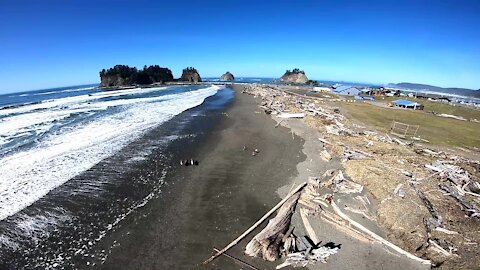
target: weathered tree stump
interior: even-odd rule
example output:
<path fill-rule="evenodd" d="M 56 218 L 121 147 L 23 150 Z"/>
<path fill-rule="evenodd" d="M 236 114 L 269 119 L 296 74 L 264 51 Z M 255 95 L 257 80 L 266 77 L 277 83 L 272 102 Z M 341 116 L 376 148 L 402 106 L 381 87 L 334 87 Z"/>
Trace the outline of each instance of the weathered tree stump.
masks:
<path fill-rule="evenodd" d="M 261 257 L 265 260 L 270 261 L 274 261 L 280 257 L 280 248 L 283 244 L 283 240 L 285 235 L 289 229 L 292 216 L 295 210 L 298 200 L 300 196 L 300 192 L 298 192 L 287 200 L 278 211 L 277 215 L 272 219 L 270 219 L 268 225 L 247 244 L 245 252 L 247 255 L 255 257 Z"/>

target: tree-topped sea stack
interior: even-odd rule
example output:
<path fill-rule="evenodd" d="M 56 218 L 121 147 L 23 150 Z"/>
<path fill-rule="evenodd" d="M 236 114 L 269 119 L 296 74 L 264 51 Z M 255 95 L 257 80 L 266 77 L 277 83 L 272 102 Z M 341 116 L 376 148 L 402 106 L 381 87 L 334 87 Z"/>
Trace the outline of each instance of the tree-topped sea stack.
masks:
<path fill-rule="evenodd" d="M 304 71 L 297 68 L 296 68 L 292 70 L 293 71 L 287 70 L 285 73 L 280 79 L 280 81 L 290 83 L 295 83 L 304 84 L 308 82 L 309 81 Z"/>
<path fill-rule="evenodd" d="M 117 65 L 112 68 L 105 70 L 100 71 L 101 87 L 125 86 L 129 85 L 146 84 L 169 82 L 174 80 L 171 70 L 167 68 L 163 68 L 157 65 L 149 66 L 150 67 L 144 66 L 143 70 L 139 70 L 134 67 L 130 67 L 126 65 Z"/>
<path fill-rule="evenodd" d="M 186 67 L 188 68 L 183 69 L 182 75 L 180 79 L 182 81 L 191 82 L 195 83 L 198 82 L 202 82 L 202 80 L 198 72 L 195 68 L 191 67 Z"/>
<path fill-rule="evenodd" d="M 220 80 L 223 81 L 234 81 L 234 75 L 231 73 L 227 71 L 227 72 L 220 77 Z"/>

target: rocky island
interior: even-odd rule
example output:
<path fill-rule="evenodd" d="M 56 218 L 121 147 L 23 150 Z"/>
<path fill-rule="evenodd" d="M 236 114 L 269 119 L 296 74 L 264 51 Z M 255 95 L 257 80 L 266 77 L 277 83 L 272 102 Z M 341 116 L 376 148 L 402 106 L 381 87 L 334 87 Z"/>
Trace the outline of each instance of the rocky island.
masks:
<path fill-rule="evenodd" d="M 227 72 L 220 77 L 220 80 L 223 81 L 234 81 L 235 79 L 234 80 L 234 75 L 231 73 L 227 71 Z"/>
<path fill-rule="evenodd" d="M 283 76 L 280 79 L 281 82 L 292 83 L 304 84 L 308 82 L 309 80 L 305 74 L 305 72 L 304 71 L 297 68 L 296 68 L 292 70 L 287 70 Z"/>
<path fill-rule="evenodd" d="M 202 82 L 202 80 L 198 72 L 195 68 L 191 67 L 186 67 L 188 68 L 183 69 L 181 79 L 180 77 L 180 81 L 190 82 L 194 83 L 198 82 Z"/>
<path fill-rule="evenodd" d="M 136 85 L 140 84 L 142 85 L 156 83 L 160 83 L 169 82 L 175 80 L 170 69 L 161 67 L 157 65 L 148 66 L 144 66 L 143 70 L 139 70 L 135 67 L 130 67 L 126 65 L 117 65 L 112 68 L 106 69 L 108 70 L 103 69 L 100 71 L 101 87 L 112 87 L 121 86 Z"/>

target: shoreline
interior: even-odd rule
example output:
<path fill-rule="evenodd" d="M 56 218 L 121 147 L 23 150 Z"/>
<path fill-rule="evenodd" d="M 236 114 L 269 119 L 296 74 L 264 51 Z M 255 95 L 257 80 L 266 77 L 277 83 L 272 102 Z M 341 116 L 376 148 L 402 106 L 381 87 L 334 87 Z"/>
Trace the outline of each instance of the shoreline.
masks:
<path fill-rule="evenodd" d="M 301 139 L 296 137 L 292 144 L 291 134 L 285 127 L 274 128 L 276 122 L 260 111 L 256 100 L 244 95 L 234 86 L 235 99 L 226 109 L 215 112 L 215 116 L 208 121 L 213 127 L 199 138 L 191 138 L 187 147 L 191 148 L 191 155 L 200 161 L 199 166 L 180 167 L 176 162 L 172 164 L 175 169 L 159 198 L 145 207 L 150 216 L 136 222 L 130 222 L 117 231 L 112 239 L 121 239 L 103 265 L 98 269 L 116 269 L 120 268 L 139 269 L 196 269 L 202 261 L 210 256 L 214 247 L 219 248 L 229 242 L 278 201 L 274 190 L 288 183 L 296 173 L 295 165 L 305 158 L 301 152 Z M 246 244 L 245 240 L 228 252 L 232 255 L 257 266 L 270 269 L 276 267 L 276 262 L 271 263 L 244 255 L 242 250 Z M 219 258 L 202 269 L 238 269 L 239 265 L 226 258 Z M 182 156 L 181 152 L 190 152 L 180 148 L 176 156 Z M 256 156 L 251 156 L 254 149 L 260 150 Z M 242 149 L 246 144 L 248 151 Z"/>
<path fill-rule="evenodd" d="M 311 229 L 323 243 L 330 242 L 341 245 L 340 251 L 329 258 L 326 264 L 309 265 L 308 269 L 390 269 L 395 265 L 402 265 L 402 269 L 428 269 L 432 266 L 447 269 L 454 267 L 469 268 L 476 264 L 478 252 L 471 245 L 475 245 L 480 236 L 475 229 L 476 214 L 470 218 L 466 217 L 462 201 L 442 192 L 442 183 L 460 181 L 451 172 L 435 167 L 437 173 L 431 173 L 432 164 L 442 159 L 458 173 L 474 182 L 478 175 L 476 169 L 478 162 L 448 151 L 431 150 L 427 146 L 393 137 L 366 126 L 360 126 L 358 120 L 345 117 L 334 102 L 328 102 L 328 99 L 303 97 L 283 88 L 272 85 L 262 85 L 250 84 L 245 92 L 261 100 L 261 106 L 279 125 L 291 128 L 291 132 L 301 136 L 305 141 L 303 151 L 307 158 L 296 166 L 299 172 L 294 184 L 310 181 L 309 177 L 315 177 L 313 181 L 320 184 L 320 193 L 316 200 L 325 200 L 322 204 L 307 199 L 307 203 L 315 203 L 313 207 L 300 200 L 292 219 L 292 225 L 297 233 L 305 235 L 306 219 Z M 332 194 L 338 210 L 343 212 L 349 218 L 389 242 L 390 246 L 397 245 L 404 254 L 409 253 L 410 258 L 393 251 L 378 243 L 359 238 L 344 230 L 350 225 L 329 224 L 322 213 L 333 213 L 325 194 Z M 335 169 L 336 173 L 343 172 L 344 180 L 362 188 L 359 192 L 337 190 L 337 185 L 333 177 L 323 175 L 322 166 Z M 301 119 L 289 118 L 279 121 L 275 115 L 286 112 L 292 115 L 302 115 Z M 283 197 L 292 188 L 288 185 L 276 191 Z M 307 218 L 300 218 L 299 208 L 306 211 Z M 469 206 L 467 201 L 467 209 L 472 208 L 473 213 L 478 213 L 475 204 Z M 442 224 L 442 217 L 447 217 L 449 221 Z M 434 225 L 435 219 L 439 219 L 440 225 Z M 444 170 L 441 176 L 437 175 L 438 170 Z"/>

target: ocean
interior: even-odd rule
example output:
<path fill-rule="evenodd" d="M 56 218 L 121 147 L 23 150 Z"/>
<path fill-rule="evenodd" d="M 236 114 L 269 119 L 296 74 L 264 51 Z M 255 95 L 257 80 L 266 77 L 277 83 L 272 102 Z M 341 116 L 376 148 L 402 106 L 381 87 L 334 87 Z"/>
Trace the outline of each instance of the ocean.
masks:
<path fill-rule="evenodd" d="M 170 86 L 154 88 L 104 91 L 93 85 L 59 88 L 0 95 L 0 269 L 69 269 L 103 263 L 115 243 L 101 243 L 103 238 L 114 232 L 124 219 L 134 215 L 151 200 L 160 197 L 163 186 L 167 184 L 169 172 L 179 159 L 169 147 L 181 140 L 186 141 L 202 135 L 209 124 L 207 111 L 219 114 L 233 99 L 234 95 L 231 89 L 221 86 Z"/>

